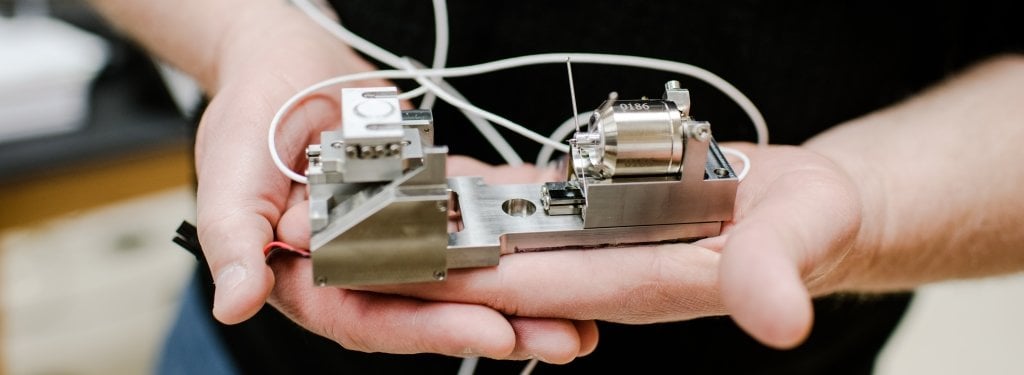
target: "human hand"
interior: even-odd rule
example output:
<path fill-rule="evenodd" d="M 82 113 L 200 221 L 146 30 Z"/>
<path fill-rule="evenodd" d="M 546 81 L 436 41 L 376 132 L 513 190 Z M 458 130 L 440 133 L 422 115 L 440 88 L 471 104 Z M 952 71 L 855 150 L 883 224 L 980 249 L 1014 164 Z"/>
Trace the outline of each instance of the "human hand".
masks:
<path fill-rule="evenodd" d="M 830 161 L 804 148 L 775 146 L 767 148 L 737 145 L 751 157 L 754 168 L 739 187 L 733 223 L 726 224 L 722 235 L 695 243 L 593 250 L 520 253 L 503 256 L 498 267 L 452 271 L 444 284 L 375 287 L 371 290 L 428 299 L 487 305 L 513 316 L 554 317 L 581 320 L 593 319 L 636 324 L 685 320 L 704 316 L 730 314 L 745 331 L 764 343 L 778 348 L 794 347 L 808 335 L 812 319 L 811 297 L 836 291 L 852 266 L 844 261 L 860 227 L 860 200 L 853 182 Z"/>
<path fill-rule="evenodd" d="M 562 319 L 506 318 L 491 308 L 455 303 L 438 303 L 331 288 L 313 288 L 308 260 L 277 257 L 272 269 L 266 265 L 262 247 L 275 239 L 275 228 L 282 228 L 281 238 L 301 246 L 308 238 L 308 220 L 304 214 L 292 215 L 295 225 L 281 224 L 290 207 L 306 212 L 305 186 L 293 183 L 276 169 L 265 147 L 269 122 L 280 105 L 301 88 L 328 77 L 373 69 L 369 64 L 286 5 L 262 17 L 257 13 L 246 13 L 243 19 L 253 26 L 244 33 L 239 25 L 224 40 L 218 64 L 219 70 L 214 95 L 202 119 L 197 135 L 196 162 L 198 177 L 198 234 L 215 281 L 214 316 L 223 323 L 234 324 L 252 317 L 266 300 L 302 326 L 354 350 L 399 353 L 429 352 L 460 356 L 475 355 L 499 358 L 525 358 L 534 354 L 552 362 L 564 362 L 593 349 L 597 329 L 593 322 L 573 322 Z M 341 122 L 337 94 L 317 94 L 305 99 L 283 122 L 278 135 L 279 151 L 294 169 L 302 170 L 304 148 L 318 137 L 320 130 L 335 127 Z M 360 82 L 364 85 L 390 85 L 386 82 Z"/>
<path fill-rule="evenodd" d="M 400 353 L 432 352 L 462 356 L 471 355 L 502 359 L 524 359 L 534 357 L 550 363 L 564 363 L 590 352 L 597 346 L 597 330 L 595 322 L 552 318 L 504 316 L 501 312 L 482 305 L 429 301 L 393 295 L 328 287 L 314 286 L 310 259 L 287 257 L 271 259 L 277 282 L 269 301 L 288 316 L 308 329 L 337 341 L 348 349 Z M 537 182 L 557 179 L 558 172 L 530 167 L 494 167 L 466 157 L 448 157 L 447 167 L 451 174 L 478 176 L 493 184 Z M 287 243 L 305 247 L 309 241 L 308 202 L 302 202 L 295 205 L 284 214 L 277 228 L 278 237 Z"/>

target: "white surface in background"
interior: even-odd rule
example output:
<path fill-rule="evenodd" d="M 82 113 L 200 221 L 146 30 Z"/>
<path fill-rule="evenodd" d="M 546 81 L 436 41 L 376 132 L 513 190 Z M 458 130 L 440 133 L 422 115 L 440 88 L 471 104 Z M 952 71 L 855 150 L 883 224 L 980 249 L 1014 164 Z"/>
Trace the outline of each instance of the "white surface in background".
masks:
<path fill-rule="evenodd" d="M 87 114 L 89 85 L 96 74 L 107 62 L 107 46 L 104 40 L 53 18 L 34 16 L 22 16 L 13 18 L 0 18 L 0 98 L 0 142 L 74 130 L 83 125 Z"/>
<path fill-rule="evenodd" d="M 1004 277 L 936 284 L 920 289 L 905 319 L 883 353 L 876 370 L 877 375 L 928 374 L 932 375 L 951 374 L 1024 374 L 1024 273 Z"/>
<path fill-rule="evenodd" d="M 0 247 L 3 251 L 0 261 L 0 298 L 3 318 L 2 343 L 4 369 L 0 373 L 12 374 L 150 374 L 164 335 L 177 311 L 181 290 L 195 266 L 195 258 L 171 242 L 180 220 L 195 217 L 191 188 L 180 188 L 68 216 L 32 227 L 9 230 L 0 234 Z"/>

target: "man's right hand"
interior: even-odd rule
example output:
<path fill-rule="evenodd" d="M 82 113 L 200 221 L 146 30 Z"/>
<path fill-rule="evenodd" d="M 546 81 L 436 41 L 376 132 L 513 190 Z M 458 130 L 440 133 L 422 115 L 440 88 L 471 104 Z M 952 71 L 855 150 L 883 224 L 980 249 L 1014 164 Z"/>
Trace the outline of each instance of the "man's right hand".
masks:
<path fill-rule="evenodd" d="M 369 70 L 373 67 L 295 10 L 275 1 L 275 11 L 261 13 L 251 10 L 220 40 L 215 81 L 204 84 L 215 92 L 199 126 L 196 147 L 196 165 L 198 176 L 198 232 L 216 284 L 213 315 L 226 325 L 242 322 L 255 314 L 269 297 L 270 303 L 302 326 L 356 351 L 399 353 L 438 353 L 446 355 L 522 359 L 533 356 L 554 363 L 564 363 L 592 350 L 598 341 L 595 323 L 562 319 L 512 318 L 486 306 L 445 302 L 427 302 L 405 297 L 313 286 L 308 260 L 288 258 L 273 262 L 273 271 L 266 263 L 261 249 L 275 238 L 275 231 L 287 209 L 305 206 L 305 187 L 292 182 L 275 168 L 266 146 L 267 128 L 276 111 L 289 97 L 306 86 L 332 76 Z M 281 158 L 298 171 L 304 163 L 303 149 L 318 138 L 320 130 L 340 125 L 338 96 L 335 91 L 306 98 L 280 125 L 277 137 Z M 359 84 L 378 86 L 390 83 L 378 81 Z"/>

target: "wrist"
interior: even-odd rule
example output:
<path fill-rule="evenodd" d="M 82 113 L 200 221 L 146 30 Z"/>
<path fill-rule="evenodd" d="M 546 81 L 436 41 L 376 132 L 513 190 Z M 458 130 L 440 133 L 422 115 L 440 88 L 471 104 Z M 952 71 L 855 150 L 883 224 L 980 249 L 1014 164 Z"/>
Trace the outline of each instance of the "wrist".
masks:
<path fill-rule="evenodd" d="M 848 147 L 843 141 L 857 135 L 847 134 L 846 129 L 861 126 L 853 123 L 865 120 L 860 119 L 838 126 L 834 129 L 808 141 L 804 146 L 830 160 L 853 183 L 860 203 L 860 224 L 844 255 L 835 267 L 828 278 L 828 292 L 866 291 L 877 290 L 879 285 L 873 274 L 886 267 L 881 258 L 885 241 L 888 217 L 887 211 L 885 182 L 881 171 L 863 157 L 863 153 L 872 151 Z"/>
<path fill-rule="evenodd" d="M 275 2 L 241 13 L 227 30 L 219 43 L 214 61 L 204 85 L 212 96 L 226 86 L 260 80 L 261 76 L 275 76 L 281 79 L 295 91 L 315 82 L 332 76 L 375 69 L 353 50 L 311 20 L 299 10 L 286 2 Z"/>

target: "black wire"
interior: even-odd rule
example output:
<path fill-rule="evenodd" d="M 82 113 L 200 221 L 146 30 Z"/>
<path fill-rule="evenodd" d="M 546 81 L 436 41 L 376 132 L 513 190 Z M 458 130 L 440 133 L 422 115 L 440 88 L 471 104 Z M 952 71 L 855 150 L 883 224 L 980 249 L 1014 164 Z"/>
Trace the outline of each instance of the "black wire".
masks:
<path fill-rule="evenodd" d="M 187 221 L 183 221 L 179 226 L 176 232 L 179 235 L 172 239 L 172 241 L 180 246 L 196 257 L 198 261 L 203 262 L 205 261 L 200 243 L 198 238 L 197 227 Z"/>

